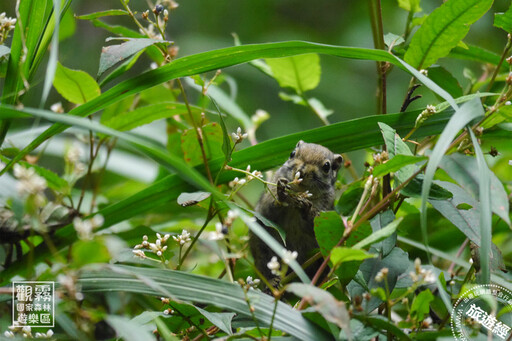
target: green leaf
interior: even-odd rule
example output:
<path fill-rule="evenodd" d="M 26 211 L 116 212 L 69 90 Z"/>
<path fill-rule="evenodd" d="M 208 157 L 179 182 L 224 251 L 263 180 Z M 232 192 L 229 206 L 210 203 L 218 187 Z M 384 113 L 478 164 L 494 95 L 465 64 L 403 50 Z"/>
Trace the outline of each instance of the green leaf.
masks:
<path fill-rule="evenodd" d="M 512 34 L 512 6 L 510 6 L 508 10 L 504 13 L 495 13 L 494 26 L 501 28 L 507 32 Z"/>
<path fill-rule="evenodd" d="M 205 125 L 202 127 L 203 141 L 205 152 L 208 160 L 216 159 L 224 156 L 222 147 L 223 143 L 223 136 L 222 129 L 218 123 L 214 122 Z M 185 161 L 189 164 L 194 166 L 203 163 L 203 158 L 201 149 L 198 140 L 196 129 L 188 129 L 182 133 L 181 140 L 181 146 L 184 156 Z"/>
<path fill-rule="evenodd" d="M 395 215 L 392 210 L 388 209 L 371 219 L 370 223 L 372 231 L 372 234 L 380 231 L 385 228 L 395 220 Z M 380 256 L 384 257 L 388 255 L 396 245 L 397 234 L 396 231 L 388 237 L 378 243 L 374 243 L 372 246 L 378 253 Z"/>
<path fill-rule="evenodd" d="M 503 123 L 503 122 L 508 123 L 512 122 L 512 105 L 506 105 L 504 106 L 500 106 L 497 111 L 493 113 L 491 117 L 485 120 L 482 126 L 484 129 L 488 129 L 498 124 Z"/>
<path fill-rule="evenodd" d="M 70 7 L 63 13 L 61 21 L 59 27 L 59 41 L 62 41 L 71 37 L 75 34 L 76 29 L 76 25 L 75 18 L 73 12 Z"/>
<path fill-rule="evenodd" d="M 105 71 L 113 66 L 118 63 L 128 58 L 146 48 L 153 45 L 158 44 L 166 45 L 173 42 L 155 39 L 143 38 L 130 38 L 129 40 L 120 44 L 116 45 L 104 46 L 100 57 L 100 63 L 98 72 L 97 77 L 100 77 Z M 105 41 L 110 41 L 116 38 L 109 38 Z"/>
<path fill-rule="evenodd" d="M 300 297 L 304 298 L 310 304 L 312 308 L 319 312 L 326 320 L 335 324 L 342 329 L 348 328 L 350 320 L 350 317 L 344 302 L 336 300 L 336 298 L 330 293 L 314 286 L 300 283 L 292 283 L 287 286 L 287 291 L 291 292 Z"/>
<path fill-rule="evenodd" d="M 77 19 L 86 20 L 96 19 L 100 17 L 108 16 L 112 16 L 129 15 L 129 14 L 126 10 L 116 9 L 110 9 L 112 10 L 101 11 L 79 16 L 77 16 Z"/>
<path fill-rule="evenodd" d="M 387 280 L 390 292 L 392 292 L 395 286 L 398 276 L 403 274 L 408 269 L 410 262 L 408 258 L 408 254 L 396 246 L 386 257 L 380 258 L 373 258 L 365 260 L 360 267 L 360 272 L 363 278 L 362 278 L 369 288 L 370 290 L 379 287 L 384 288 L 384 282 L 376 282 L 375 277 L 382 268 L 388 268 L 388 273 Z M 352 281 L 347 287 L 350 297 L 361 296 L 367 291 L 362 286 L 354 281 Z M 376 297 L 373 297 L 369 301 L 364 299 L 362 305 L 366 313 L 367 312 L 371 312 L 383 302 Z"/>
<path fill-rule="evenodd" d="M 459 47 L 455 47 L 450 53 L 448 57 L 461 59 L 465 60 L 469 60 L 481 63 L 488 63 L 494 65 L 498 65 L 500 60 L 500 55 L 477 46 L 471 45 L 467 45 L 468 49 L 464 49 Z M 500 70 L 502 72 L 508 72 L 508 67 L 507 63 L 502 63 Z"/>
<path fill-rule="evenodd" d="M 88 102 L 97 97 L 101 94 L 100 88 L 94 79 L 90 75 L 83 71 L 69 69 L 63 66 L 58 61 L 54 81 L 53 79 L 53 84 L 57 91 L 66 99 L 72 103 L 81 104 Z"/>
<path fill-rule="evenodd" d="M 422 10 L 420 6 L 420 0 L 398 0 L 398 6 L 403 9 L 409 12 L 418 13 L 416 12 L 421 12 Z"/>
<path fill-rule="evenodd" d="M 376 255 L 368 253 L 366 251 L 358 249 L 343 247 L 336 247 L 332 249 L 330 259 L 333 264 L 333 268 L 340 264 L 344 262 L 355 261 L 361 261 L 370 258 L 376 257 Z"/>
<path fill-rule="evenodd" d="M 433 81 L 440 86 L 449 93 L 452 97 L 457 98 L 463 96 L 463 91 L 457 79 L 449 72 L 444 68 L 440 66 L 432 66 L 428 68 L 428 77 Z"/>
<path fill-rule="evenodd" d="M 340 213 L 343 216 L 350 216 L 354 211 L 357 206 L 360 199 L 364 191 L 364 187 L 365 181 L 359 180 L 360 181 L 355 181 L 349 185 L 347 189 L 343 192 L 340 198 L 336 204 L 336 211 Z"/>
<path fill-rule="evenodd" d="M 340 216 L 336 212 L 332 211 L 327 211 L 325 212 L 320 212 L 318 216 L 315 217 L 314 222 L 314 228 L 315 236 L 320 248 L 321 253 L 325 257 L 329 254 L 335 245 L 336 245 L 343 235 L 344 231 L 344 226 Z"/>
<path fill-rule="evenodd" d="M 74 243 L 72 249 L 71 247 L 71 252 L 73 260 L 72 265 L 76 268 L 80 268 L 86 264 L 97 263 L 107 263 L 110 261 L 111 257 L 107 248 L 100 240 L 81 240 Z M 95 252 L 91 252 L 92 249 Z"/>
<path fill-rule="evenodd" d="M 104 318 L 108 323 L 116 332 L 117 336 L 127 341 L 150 341 L 155 340 L 151 332 L 139 325 L 133 323 L 129 318 L 123 316 L 109 315 Z"/>
<path fill-rule="evenodd" d="M 391 46 L 397 46 L 405 42 L 404 38 L 400 36 L 396 35 L 392 33 L 388 33 L 384 35 L 384 41 L 386 45 L 386 46 L 390 47 Z"/>
<path fill-rule="evenodd" d="M 113 291 L 130 292 L 149 295 L 170 297 L 180 300 L 213 305 L 234 312 L 243 317 L 251 318 L 252 314 L 249 310 L 243 290 L 238 285 L 207 277 L 172 270 L 122 266 L 106 266 L 96 270 L 85 270 L 78 281 L 84 292 L 109 292 Z M 281 330 L 301 340 L 330 340 L 329 335 L 323 330 L 303 317 L 300 312 L 279 301 L 276 310 L 273 325 L 276 329 Z M 260 325 L 268 326 L 272 320 L 274 307 L 274 298 L 254 290 L 250 290 L 247 295 L 254 309 L 254 316 Z"/>
<path fill-rule="evenodd" d="M 321 70 L 320 65 L 320 60 L 318 54 L 304 54 L 295 56 L 283 58 L 267 59 L 265 61 L 271 68 L 273 76 L 283 88 L 288 87 L 293 88 L 298 94 L 302 94 L 307 91 L 316 88 L 320 81 Z"/>
<path fill-rule="evenodd" d="M 402 189 L 401 193 L 406 196 L 411 197 L 421 197 L 422 193 L 422 188 L 424 180 L 424 174 L 419 174 L 414 178 Z M 428 196 L 429 199 L 450 199 L 453 195 L 452 193 L 436 183 L 432 183 Z"/>
<path fill-rule="evenodd" d="M 491 172 L 488 167 L 478 141 L 470 126 L 468 130 L 472 141 L 476 157 L 478 167 L 479 181 L 480 224 L 480 235 L 481 239 L 480 254 L 480 261 L 481 277 L 480 282 L 483 284 L 490 284 L 490 258 L 492 241 L 492 221 L 491 198 Z"/>
<path fill-rule="evenodd" d="M 418 69 L 426 68 L 433 64 L 440 58 L 447 56 L 454 47 L 465 37 L 469 30 L 470 26 L 487 12 L 492 4 L 493 0 L 450 0 L 443 4 L 429 15 L 423 24 L 418 30 L 413 37 L 404 58 L 407 63 Z"/>
<path fill-rule="evenodd" d="M 225 158 L 226 163 L 230 162 L 231 160 L 231 155 L 233 150 L 232 148 L 231 139 L 228 132 L 221 112 L 216 102 L 216 101 L 211 98 L 210 98 L 212 102 L 213 102 L 218 113 L 220 124 L 222 129 L 223 141 L 222 148 Z"/>
<path fill-rule="evenodd" d="M 395 172 L 408 165 L 415 164 L 421 161 L 427 160 L 429 158 L 422 156 L 408 155 L 398 154 L 391 159 L 386 162 L 375 167 L 372 173 L 375 177 L 379 177 L 390 173 Z"/>
<path fill-rule="evenodd" d="M 194 307 L 207 319 L 213 324 L 218 327 L 228 335 L 233 335 L 232 331 L 231 322 L 233 318 L 236 314 L 234 313 L 215 313 L 209 312 L 196 306 Z"/>
<path fill-rule="evenodd" d="M 103 124 L 111 128 L 121 131 L 128 131 L 160 119 L 167 118 L 177 115 L 187 114 L 187 109 L 186 104 L 174 102 L 163 102 L 136 108 L 135 110 L 126 112 L 119 112 L 114 116 L 106 120 L 102 120 Z M 194 114 L 200 114 L 201 112 L 200 108 L 194 107 L 190 107 Z"/>
<path fill-rule="evenodd" d="M 481 179 L 478 170 L 478 163 L 476 158 L 461 154 L 455 153 L 453 154 L 444 156 L 439 166 L 449 174 L 458 184 L 475 197 L 479 197 L 479 188 Z M 491 172 L 490 174 L 491 180 L 491 194 L 492 211 L 507 223 L 510 225 L 509 208 L 509 203 L 507 193 L 502 183 L 495 174 Z"/>
<path fill-rule="evenodd" d="M 430 303 L 434 300 L 434 296 L 428 288 L 425 290 L 420 292 L 414 299 L 411 305 L 411 315 L 416 317 L 418 321 L 423 321 L 425 315 L 428 315 L 430 310 Z"/>
<path fill-rule="evenodd" d="M 355 249 L 361 249 L 383 240 L 392 235 L 396 230 L 399 225 L 403 219 L 403 217 L 400 217 L 387 225 L 387 226 L 373 233 L 369 236 L 363 240 L 359 242 L 352 247 Z"/>
<path fill-rule="evenodd" d="M 106 84 L 125 73 L 133 67 L 137 61 L 139 57 L 143 54 L 144 50 L 142 50 L 127 58 L 116 68 L 103 79 L 100 81 L 99 86 L 102 87 Z"/>

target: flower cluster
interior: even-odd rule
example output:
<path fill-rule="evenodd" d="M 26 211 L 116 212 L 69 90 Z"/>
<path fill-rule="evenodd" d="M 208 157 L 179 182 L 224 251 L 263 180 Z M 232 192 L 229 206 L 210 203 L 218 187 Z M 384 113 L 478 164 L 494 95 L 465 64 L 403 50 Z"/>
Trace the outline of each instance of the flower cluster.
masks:
<path fill-rule="evenodd" d="M 40 176 L 36 174 L 35 169 L 33 168 L 26 168 L 18 164 L 15 164 L 13 170 L 14 168 L 14 175 L 19 181 L 17 185 L 18 192 L 22 195 L 37 195 L 41 194 L 46 189 L 47 185 L 46 180 Z"/>
<path fill-rule="evenodd" d="M 84 240 L 88 240 L 92 239 L 92 233 L 94 229 L 102 226 L 104 222 L 104 219 L 102 215 L 96 215 L 92 218 L 85 220 L 80 219 L 82 218 L 77 217 L 73 220 L 73 224 L 79 238 Z"/>
<path fill-rule="evenodd" d="M 388 277 L 389 269 L 385 267 L 386 268 L 383 268 L 376 274 L 375 279 L 376 282 L 381 282 Z"/>
<path fill-rule="evenodd" d="M 230 181 L 228 185 L 232 188 L 234 188 L 238 186 L 242 186 L 255 178 L 263 179 L 263 175 L 261 171 L 255 170 L 251 172 L 251 167 L 252 166 L 248 165 L 245 171 L 236 169 L 237 170 L 246 174 L 247 174 L 247 179 L 240 179 L 236 177 L 231 181 Z"/>
<path fill-rule="evenodd" d="M 242 131 L 240 127 L 238 127 L 237 131 L 232 133 L 231 135 L 232 135 L 233 142 L 236 144 L 240 143 L 249 136 L 248 135 L 247 133 L 242 133 Z"/>
<path fill-rule="evenodd" d="M 11 18 L 7 17 L 5 12 L 1 12 L 3 13 L 0 13 L 0 44 L 2 44 L 8 36 L 11 30 L 13 30 L 17 21 L 17 19 L 15 18 Z"/>
<path fill-rule="evenodd" d="M 276 275 L 280 275 L 279 272 L 280 264 L 277 260 L 277 256 L 273 256 L 270 261 L 267 264 L 268 269 L 271 270 L 272 274 Z"/>
<path fill-rule="evenodd" d="M 182 230 L 182 232 L 181 234 L 177 236 L 173 236 L 173 239 L 181 246 L 182 246 L 186 243 L 191 241 L 190 234 L 187 230 Z"/>
<path fill-rule="evenodd" d="M 416 282 L 434 283 L 435 281 L 435 277 L 432 271 L 431 270 L 423 269 L 421 266 L 421 260 L 418 258 L 416 258 L 414 264 L 415 268 L 415 272 L 410 272 L 410 275 L 413 281 Z"/>
<path fill-rule="evenodd" d="M 257 288 L 260 283 L 260 279 L 253 279 L 252 276 L 248 276 L 246 279 L 246 283 L 250 290 L 251 289 L 257 289 Z"/>
<path fill-rule="evenodd" d="M 37 332 L 33 336 L 32 331 L 30 326 L 19 326 L 17 321 L 15 321 L 13 326 L 8 326 L 9 330 L 4 332 L 4 336 L 7 338 L 15 338 L 17 334 L 21 335 L 24 338 L 33 338 L 33 337 L 37 338 L 50 339 L 54 334 L 53 330 L 49 329 L 46 333 L 42 332 Z"/>
<path fill-rule="evenodd" d="M 135 256 L 143 259 L 147 258 L 146 253 L 141 249 L 145 249 L 154 253 L 159 257 L 163 257 L 163 252 L 165 252 L 169 246 L 165 245 L 167 241 L 170 237 L 170 234 L 165 234 L 163 237 L 160 233 L 156 233 L 156 239 L 155 243 L 150 243 L 148 240 L 148 236 L 144 235 L 141 243 L 136 245 L 132 251 Z M 186 230 L 183 230 L 184 233 L 187 234 Z M 176 240 L 176 237 L 172 237 Z"/>
<path fill-rule="evenodd" d="M 431 116 L 437 112 L 437 110 L 435 106 L 431 105 L 427 105 L 426 109 L 421 112 L 418 116 L 416 120 L 415 125 L 416 128 L 420 126 Z"/>
<path fill-rule="evenodd" d="M 50 106 L 50 110 L 53 112 L 58 113 L 64 113 L 64 109 L 61 102 L 56 102 Z"/>

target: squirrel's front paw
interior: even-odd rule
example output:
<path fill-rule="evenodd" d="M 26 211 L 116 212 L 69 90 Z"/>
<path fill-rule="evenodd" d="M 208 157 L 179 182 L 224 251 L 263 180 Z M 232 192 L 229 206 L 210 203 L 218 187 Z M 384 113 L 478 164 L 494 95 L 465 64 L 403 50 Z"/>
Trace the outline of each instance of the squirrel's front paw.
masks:
<path fill-rule="evenodd" d="M 287 191 L 289 190 L 289 184 L 288 186 L 289 180 L 285 178 L 279 178 L 277 181 L 277 193 L 279 201 L 284 202 L 288 197 L 289 196 Z"/>

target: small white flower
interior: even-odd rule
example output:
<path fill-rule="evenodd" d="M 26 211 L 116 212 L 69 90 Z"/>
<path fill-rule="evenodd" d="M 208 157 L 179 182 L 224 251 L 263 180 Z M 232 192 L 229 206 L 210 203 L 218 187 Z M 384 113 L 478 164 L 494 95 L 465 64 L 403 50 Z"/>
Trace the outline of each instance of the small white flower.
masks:
<path fill-rule="evenodd" d="M 44 178 L 36 174 L 34 168 L 26 168 L 16 163 L 13 168 L 15 177 L 18 178 L 17 188 L 19 193 L 22 195 L 35 195 L 42 194 L 47 187 L 47 183 Z"/>
<path fill-rule="evenodd" d="M 173 238 L 176 242 L 180 244 L 180 246 L 184 245 L 186 243 L 191 241 L 190 235 L 191 234 L 186 231 L 188 230 L 183 230 L 181 235 L 175 236 L 173 236 Z"/>
<path fill-rule="evenodd" d="M 217 231 L 210 232 L 208 236 L 208 240 L 214 241 L 221 240 L 225 238 L 225 233 L 224 233 L 226 230 L 222 223 L 218 222 L 215 224 L 216 230 Z"/>
<path fill-rule="evenodd" d="M 279 274 L 279 271 L 280 265 L 278 261 L 276 256 L 273 256 L 270 261 L 267 264 L 268 269 L 271 270 L 272 274 L 277 275 Z"/>
<path fill-rule="evenodd" d="M 375 279 L 376 282 L 380 282 L 387 278 L 387 277 L 389 270 L 388 268 L 383 268 L 376 274 Z"/>
<path fill-rule="evenodd" d="M 434 274 L 431 270 L 427 270 L 423 269 L 422 273 L 424 281 L 427 283 L 434 283 L 436 282 L 436 278 Z"/>
<path fill-rule="evenodd" d="M 50 110 L 56 113 L 64 113 L 64 109 L 61 102 L 56 102 L 50 106 Z"/>
<path fill-rule="evenodd" d="M 92 232 L 94 227 L 91 220 L 83 220 L 78 217 L 77 217 L 73 219 L 73 224 L 79 238 L 83 240 L 88 240 L 92 239 Z"/>
<path fill-rule="evenodd" d="M 508 162 L 511 167 L 512 165 L 512 160 L 508 160 L 510 161 Z M 1 167 L 0 169 L 1 171 Z"/>
<path fill-rule="evenodd" d="M 91 218 L 91 223 L 93 227 L 93 228 L 97 228 L 102 226 L 104 223 L 104 218 L 102 215 L 98 214 L 97 214 Z"/>
<path fill-rule="evenodd" d="M 147 257 L 144 252 L 145 251 L 139 250 L 132 250 L 132 251 L 134 255 L 134 256 L 138 257 L 142 259 L 145 259 Z"/>
<path fill-rule="evenodd" d="M 247 286 L 248 284 L 251 290 L 257 288 L 260 283 L 260 279 L 253 279 L 252 276 L 248 276 L 246 279 Z"/>
<path fill-rule="evenodd" d="M 290 262 L 291 261 L 296 259 L 298 255 L 297 251 L 293 251 L 285 250 L 285 252 L 282 258 L 282 259 L 285 264 L 289 264 Z"/>
<path fill-rule="evenodd" d="M 418 71 L 420 72 L 420 73 L 425 76 L 428 76 L 428 70 L 424 69 L 422 69 Z"/>
<path fill-rule="evenodd" d="M 14 338 L 15 335 L 14 334 L 12 331 L 5 331 L 4 334 L 5 337 L 8 338 Z"/>
<path fill-rule="evenodd" d="M 154 62 L 153 61 L 150 65 L 150 68 L 153 69 L 157 69 L 158 68 L 158 64 Z"/>
<path fill-rule="evenodd" d="M 73 143 L 73 145 L 66 150 L 65 159 L 66 161 L 72 164 L 77 164 L 75 163 L 79 162 L 83 154 L 83 151 L 81 147 L 82 146 L 77 143 Z"/>
<path fill-rule="evenodd" d="M 512 102 L 510 101 L 506 101 L 505 104 L 506 105 L 508 106 L 512 104 Z"/>
<path fill-rule="evenodd" d="M 242 131 L 240 127 L 238 127 L 236 133 L 232 133 L 232 138 L 235 143 L 236 144 L 240 143 L 245 139 L 249 136 L 248 135 L 247 133 L 242 133 Z"/>
<path fill-rule="evenodd" d="M 255 114 L 251 116 L 251 119 L 255 126 L 258 127 L 265 121 L 269 119 L 270 117 L 269 113 L 267 111 L 260 109 L 258 109 L 255 113 Z"/>

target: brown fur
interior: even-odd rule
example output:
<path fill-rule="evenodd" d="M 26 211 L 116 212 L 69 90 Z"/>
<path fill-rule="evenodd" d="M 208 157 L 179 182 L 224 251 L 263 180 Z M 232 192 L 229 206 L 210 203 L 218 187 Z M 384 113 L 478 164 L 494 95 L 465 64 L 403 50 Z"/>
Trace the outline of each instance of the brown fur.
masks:
<path fill-rule="evenodd" d="M 334 201 L 334 187 L 339 169 L 342 162 L 341 155 L 333 153 L 323 146 L 299 141 L 289 160 L 282 165 L 274 175 L 273 182 L 278 183 L 277 188 L 271 185 L 271 190 L 278 201 L 270 194 L 266 192 L 262 195 L 255 210 L 282 228 L 286 234 L 286 249 L 299 252 L 297 260 L 301 265 L 311 256 L 310 251 L 318 247 L 314 233 L 314 218 L 321 211 L 332 210 Z M 271 280 L 272 276 L 266 265 L 275 254 L 257 237 L 250 232 L 250 246 L 257 269 L 267 278 Z M 299 193 L 307 191 L 313 195 L 309 198 L 303 198 L 288 194 L 287 188 Z M 267 231 L 278 241 L 283 242 L 275 229 L 266 227 Z M 303 181 L 298 185 L 290 184 L 298 171 Z M 307 269 L 307 274 L 311 277 L 316 271 L 319 264 L 314 264 Z M 327 162 L 331 165 L 328 172 L 323 171 L 323 166 Z"/>

